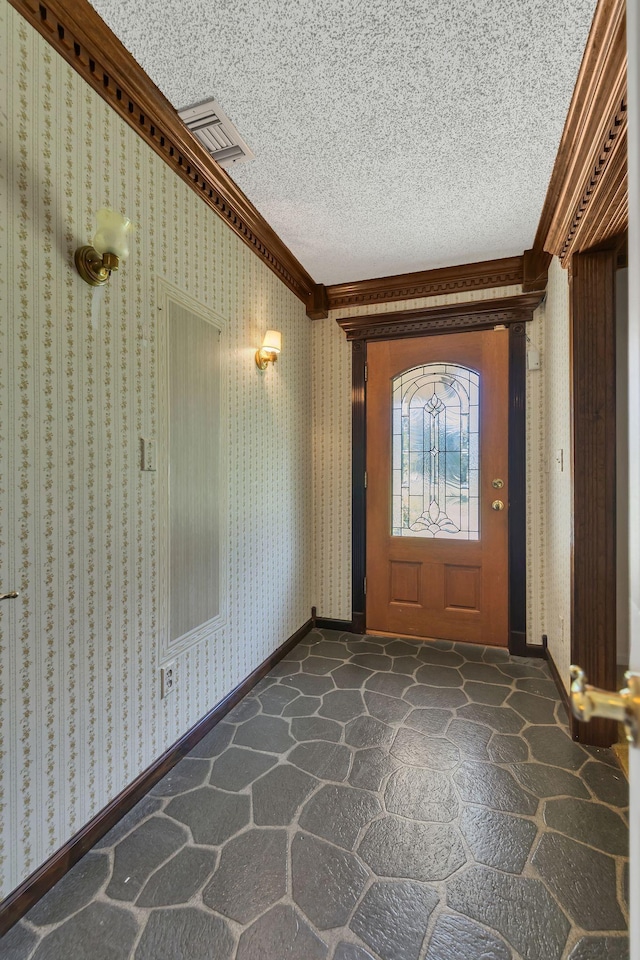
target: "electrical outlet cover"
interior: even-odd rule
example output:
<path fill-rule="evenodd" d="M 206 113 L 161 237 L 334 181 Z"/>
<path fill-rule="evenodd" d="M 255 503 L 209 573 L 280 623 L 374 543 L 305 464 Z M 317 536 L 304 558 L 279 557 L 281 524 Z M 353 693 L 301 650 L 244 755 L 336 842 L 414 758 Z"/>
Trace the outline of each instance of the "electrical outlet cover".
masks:
<path fill-rule="evenodd" d="M 176 669 L 176 662 L 173 661 L 162 666 L 160 671 L 161 681 L 161 699 L 166 698 L 175 688 L 177 680 Z"/>

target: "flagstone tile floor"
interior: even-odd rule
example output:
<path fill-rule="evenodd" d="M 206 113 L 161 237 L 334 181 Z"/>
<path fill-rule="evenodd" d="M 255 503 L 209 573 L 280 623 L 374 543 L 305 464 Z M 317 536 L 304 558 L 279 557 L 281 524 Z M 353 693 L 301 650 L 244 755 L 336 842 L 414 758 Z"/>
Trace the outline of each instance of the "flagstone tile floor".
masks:
<path fill-rule="evenodd" d="M 439 641 L 427 644 L 315 629 L 0 941 L 3 960 L 477 960 L 627 960 L 627 782 L 611 751 L 583 747 L 570 740 L 564 711 L 544 660 L 513 658 L 500 649 Z"/>

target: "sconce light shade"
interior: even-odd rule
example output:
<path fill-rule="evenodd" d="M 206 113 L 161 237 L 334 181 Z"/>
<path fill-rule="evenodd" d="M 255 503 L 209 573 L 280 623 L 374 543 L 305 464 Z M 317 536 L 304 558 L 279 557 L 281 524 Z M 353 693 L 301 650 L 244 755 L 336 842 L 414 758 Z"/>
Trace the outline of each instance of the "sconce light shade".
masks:
<path fill-rule="evenodd" d="M 261 370 L 266 370 L 269 362 L 276 363 L 278 355 L 281 351 L 282 338 L 280 331 L 268 330 L 265 335 L 262 346 L 256 353 L 255 357 L 257 366 Z"/>
<path fill-rule="evenodd" d="M 97 214 L 97 230 L 92 245 L 86 245 L 77 249 L 75 255 L 76 266 L 82 278 L 91 285 L 97 286 L 106 283 L 112 271 L 117 270 L 120 262 L 126 260 L 129 254 L 128 235 L 133 223 L 126 216 L 104 207 Z"/>

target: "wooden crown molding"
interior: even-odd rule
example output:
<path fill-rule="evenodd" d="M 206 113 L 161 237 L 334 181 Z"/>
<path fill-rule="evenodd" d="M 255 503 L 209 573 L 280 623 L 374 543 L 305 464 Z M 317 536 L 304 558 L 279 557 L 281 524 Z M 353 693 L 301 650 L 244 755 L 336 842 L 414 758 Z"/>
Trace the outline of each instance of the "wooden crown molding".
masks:
<path fill-rule="evenodd" d="M 176 111 L 97 13 L 87 0 L 8 0 L 12 5 L 54 48 L 80 75 L 231 228 L 305 304 L 311 303 L 316 285 L 312 278 L 244 194 L 183 124 Z"/>
<path fill-rule="evenodd" d="M 490 288 L 523 284 L 523 255 L 460 265 L 328 286 L 326 290 L 329 311 L 348 307 L 389 302 Z"/>
<path fill-rule="evenodd" d="M 599 0 L 573 95 L 534 243 L 534 250 L 539 258 L 545 252 L 558 256 L 565 267 L 572 254 L 595 246 L 626 231 L 628 223 L 627 157 L 626 17 L 624 0 Z"/>
<path fill-rule="evenodd" d="M 500 324 L 522 323 L 532 319 L 533 312 L 542 300 L 542 290 L 510 297 L 482 300 L 409 310 L 342 318 L 337 319 L 337 323 L 344 331 L 349 341 L 375 340 L 417 336 L 450 330 L 485 329 Z"/>

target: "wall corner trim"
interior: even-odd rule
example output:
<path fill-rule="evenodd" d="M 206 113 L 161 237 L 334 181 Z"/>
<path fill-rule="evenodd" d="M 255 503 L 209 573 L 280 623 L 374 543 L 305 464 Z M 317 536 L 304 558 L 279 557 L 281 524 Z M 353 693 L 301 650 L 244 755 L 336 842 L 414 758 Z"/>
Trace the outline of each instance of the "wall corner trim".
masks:
<path fill-rule="evenodd" d="M 313 620 L 309 619 L 251 673 L 146 769 L 66 843 L 9 895 L 0 905 L 0 938 L 57 882 L 174 766 L 263 678 L 285 655 L 299 643 L 313 627 Z"/>

